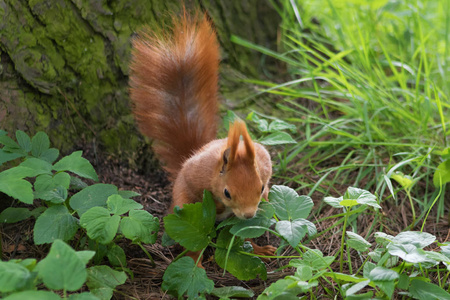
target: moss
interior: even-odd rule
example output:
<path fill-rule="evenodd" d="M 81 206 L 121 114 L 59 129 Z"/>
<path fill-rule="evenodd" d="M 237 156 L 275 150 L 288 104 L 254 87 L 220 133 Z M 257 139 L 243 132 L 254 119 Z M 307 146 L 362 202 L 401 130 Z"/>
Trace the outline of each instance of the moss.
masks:
<path fill-rule="evenodd" d="M 7 106 L 6 118 L 1 125 L 7 124 L 11 131 L 22 129 L 32 134 L 41 129 L 48 133 L 54 145 L 64 151 L 71 149 L 83 139 L 88 140 L 96 136 L 100 146 L 110 153 L 131 157 L 134 150 L 142 148 L 142 137 L 138 133 L 130 111 L 128 95 L 128 67 L 131 45 L 130 41 L 135 31 L 145 24 L 152 24 L 168 17 L 168 12 L 180 11 L 181 2 L 177 0 L 166 1 L 130 0 L 9 0 L 0 3 L 0 46 L 1 52 L 0 73 L 0 90 L 7 92 L 0 93 L 0 108 Z M 188 7 L 201 3 L 203 7 L 209 9 L 218 30 L 223 47 L 228 54 L 223 62 L 241 66 L 247 63 L 255 67 L 258 61 L 253 53 L 229 42 L 230 33 L 235 33 L 259 43 L 262 39 L 256 31 L 253 18 L 258 18 L 257 13 L 248 13 L 255 0 L 243 4 L 233 1 L 199 1 L 188 1 Z M 226 96 L 239 98 L 240 89 L 233 87 Z M 259 12 L 266 5 L 256 5 Z M 222 16 L 228 16 L 233 19 L 225 20 Z"/>

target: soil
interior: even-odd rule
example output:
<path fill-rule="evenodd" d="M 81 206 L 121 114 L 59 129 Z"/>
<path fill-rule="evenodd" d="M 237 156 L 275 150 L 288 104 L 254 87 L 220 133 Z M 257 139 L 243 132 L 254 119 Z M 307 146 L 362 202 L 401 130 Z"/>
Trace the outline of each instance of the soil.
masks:
<path fill-rule="evenodd" d="M 122 190 L 130 190 L 142 194 L 134 199 L 140 202 L 146 210 L 161 220 L 170 204 L 171 194 L 171 185 L 161 168 L 157 167 L 146 170 L 145 175 L 142 170 L 128 166 L 111 157 L 94 155 L 94 151 L 89 147 L 85 147 L 83 156 L 92 162 L 102 183 L 110 183 L 117 186 Z M 162 230 L 160 230 L 158 241 L 153 245 L 144 245 L 155 261 L 156 267 L 152 266 L 149 259 L 139 247 L 124 239 L 119 245 L 126 251 L 128 267 L 133 274 L 124 285 L 118 287 L 118 291 L 114 294 L 113 299 L 172 299 L 161 290 L 162 278 L 165 270 L 170 263 L 181 251 L 179 247 L 162 247 L 161 242 Z M 48 254 L 49 245 L 34 245 L 32 235 L 34 220 L 29 220 L 18 223 L 2 225 L 2 241 L 3 259 L 24 258 L 34 257 L 40 260 Z M 280 270 L 279 268 L 287 264 L 288 259 L 273 260 L 265 262 L 268 272 L 268 277 L 266 281 L 257 279 L 245 282 L 238 280 L 228 273 L 223 274 L 223 270 L 215 263 L 212 251 L 206 251 L 203 265 L 209 278 L 215 282 L 215 287 L 230 286 L 240 286 L 253 290 L 256 296 L 272 283 L 293 273 L 292 269 L 287 268 Z M 409 205 L 406 200 L 402 205 L 395 205 L 391 202 L 382 202 L 382 214 L 375 220 L 372 214 L 361 215 L 358 220 L 357 232 L 364 237 L 369 235 L 369 241 L 373 242 L 373 234 L 372 227 L 376 222 L 377 228 L 382 224 L 385 233 L 395 235 L 403 230 L 412 220 Z M 337 220 L 333 218 L 315 223 L 319 233 L 330 228 L 327 232 L 306 243 L 307 247 L 320 250 L 326 255 L 335 255 L 339 250 L 341 235 L 341 225 L 332 227 Z M 450 233 L 447 220 L 441 219 L 437 221 L 432 212 L 426 224 L 424 231 L 434 234 L 439 242 L 448 241 Z M 326 205 L 319 210 L 319 204 L 322 200 L 322 195 L 313 195 L 314 207 L 315 214 L 310 218 L 313 222 L 341 212 Z M 279 240 L 272 235 L 266 234 L 255 241 L 261 245 L 269 244 L 279 246 Z M 352 265 L 354 271 L 362 265 L 363 261 L 357 252 L 351 250 Z M 289 247 L 284 250 L 283 255 L 295 255 L 295 251 Z M 339 261 L 332 264 L 333 270 L 339 270 Z M 308 191 L 300 189 L 299 194 L 307 194 Z M 283 183 L 273 180 L 272 184 L 279 184 Z M 341 187 L 343 193 L 348 187 Z M 332 288 L 328 283 L 324 283 L 328 288 Z M 210 295 L 207 299 L 216 299 Z M 312 173 L 311 180 L 315 179 Z"/>

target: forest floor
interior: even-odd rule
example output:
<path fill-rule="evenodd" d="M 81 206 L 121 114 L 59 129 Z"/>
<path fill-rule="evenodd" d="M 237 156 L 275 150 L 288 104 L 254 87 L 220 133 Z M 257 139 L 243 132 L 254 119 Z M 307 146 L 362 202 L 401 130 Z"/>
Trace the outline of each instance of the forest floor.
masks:
<path fill-rule="evenodd" d="M 161 169 L 147 170 L 145 176 L 142 171 L 127 167 L 116 160 L 102 155 L 96 156 L 91 147 L 85 147 L 83 156 L 90 160 L 96 170 L 101 183 L 108 183 L 116 185 L 120 190 L 129 190 L 137 192 L 142 196 L 134 198 L 143 205 L 144 209 L 160 219 L 161 223 L 171 200 L 171 186 L 164 173 Z M 161 290 L 162 278 L 165 270 L 171 262 L 181 251 L 180 247 L 163 247 L 161 244 L 162 228 L 157 243 L 145 246 L 155 260 L 156 267 L 153 267 L 144 252 L 136 245 L 125 239 L 118 244 L 125 250 L 127 258 L 127 266 L 133 273 L 124 285 L 119 286 L 112 299 L 171 299 Z M 294 272 L 288 268 L 282 270 L 278 269 L 288 263 L 288 259 L 273 259 L 266 262 L 268 277 L 265 281 L 257 279 L 249 281 L 242 281 L 237 279 L 217 266 L 214 260 L 212 251 L 206 251 L 203 263 L 208 277 L 214 281 L 215 287 L 230 286 L 241 286 L 254 291 L 255 295 L 259 295 L 262 291 L 272 283 Z M 39 260 L 45 257 L 48 251 L 49 245 L 34 245 L 32 238 L 34 220 L 29 220 L 16 224 L 7 224 L 3 226 L 3 253 L 8 259 L 34 257 Z M 412 219 L 407 201 L 397 207 L 387 202 L 382 203 L 382 218 L 377 220 L 377 228 L 382 226 L 387 234 L 395 235 L 405 229 Z M 340 226 L 336 226 L 331 230 L 308 242 L 306 246 L 315 249 L 319 249 L 326 255 L 336 255 L 339 249 L 341 234 Z M 437 221 L 431 213 L 424 230 L 436 236 L 438 241 L 443 242 L 448 241 L 450 233 L 448 221 L 443 219 Z M 315 221 L 339 213 L 336 209 L 326 206 L 320 210 L 319 214 L 311 214 L 319 234 L 333 225 L 336 220 L 332 218 L 319 222 Z M 358 220 L 358 231 L 361 236 L 365 236 L 374 221 L 373 217 L 367 215 Z M 278 238 L 272 235 L 265 235 L 256 240 L 259 245 L 271 244 L 278 247 L 279 242 Z M 355 269 L 362 265 L 364 259 L 355 251 L 351 252 L 352 263 Z M 314 205 L 313 212 L 321 205 L 323 199 L 313 196 Z M 294 250 L 289 247 L 281 254 L 286 256 L 295 254 Z M 339 262 L 332 263 L 332 268 L 337 271 L 339 267 Z M 298 194 L 307 194 L 308 191 L 300 189 Z M 272 184 L 282 184 L 273 179 Z M 347 187 L 342 187 L 343 194 Z M 211 296 L 207 299 L 217 299 Z"/>

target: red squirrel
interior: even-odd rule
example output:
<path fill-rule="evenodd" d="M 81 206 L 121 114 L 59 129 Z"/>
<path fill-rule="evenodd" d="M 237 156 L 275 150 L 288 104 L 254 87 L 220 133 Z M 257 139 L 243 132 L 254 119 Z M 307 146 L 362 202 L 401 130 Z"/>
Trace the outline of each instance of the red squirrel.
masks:
<path fill-rule="evenodd" d="M 130 67 L 130 96 L 134 107 L 133 111 L 141 132 L 154 140 L 153 150 L 162 162 L 173 184 L 173 199 L 169 212 L 176 206 L 202 201 L 203 190 L 208 190 L 213 194 L 217 212 L 217 219 L 222 220 L 233 214 L 242 220 L 255 217 L 261 198 L 268 199 L 268 184 L 272 171 L 271 159 L 267 150 L 261 145 L 252 141 L 242 120 L 230 125 L 228 137 L 223 139 L 216 139 L 219 100 L 218 94 L 219 45 L 214 31 L 205 17 L 189 17 L 186 13 L 179 19 L 173 18 L 173 25 L 169 32 L 159 33 L 144 30 L 133 42 L 132 59 Z M 275 248 L 271 246 L 261 247 L 254 245 L 255 254 L 273 254 Z"/>

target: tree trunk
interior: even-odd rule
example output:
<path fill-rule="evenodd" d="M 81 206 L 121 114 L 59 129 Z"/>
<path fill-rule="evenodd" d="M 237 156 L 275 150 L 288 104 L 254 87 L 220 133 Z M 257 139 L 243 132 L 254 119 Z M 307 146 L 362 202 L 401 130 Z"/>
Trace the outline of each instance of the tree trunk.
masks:
<path fill-rule="evenodd" d="M 152 26 L 172 12 L 180 12 L 180 1 L 136 0 L 0 0 L 0 63 L 0 128 L 12 133 L 19 128 L 31 134 L 44 130 L 50 137 L 54 146 L 65 152 L 84 142 L 94 140 L 97 145 L 109 153 L 132 159 L 143 144 L 142 136 L 138 134 L 130 108 L 128 94 L 128 65 L 130 54 L 130 39 L 135 31 L 145 25 Z M 233 34 L 255 43 L 271 48 L 275 48 L 279 17 L 268 1 L 255 0 L 243 1 L 218 0 L 214 1 L 200 0 L 195 2 L 187 1 L 188 10 L 199 5 L 206 11 L 215 25 L 223 51 L 223 65 L 253 77 L 259 74 L 260 54 L 231 43 L 229 37 Z"/>

